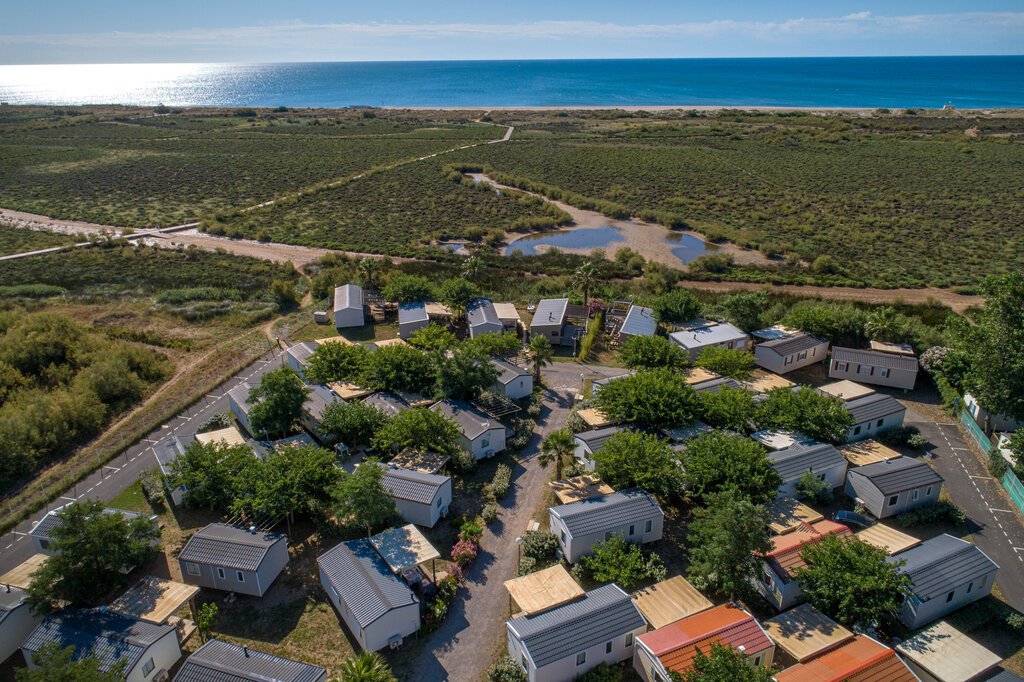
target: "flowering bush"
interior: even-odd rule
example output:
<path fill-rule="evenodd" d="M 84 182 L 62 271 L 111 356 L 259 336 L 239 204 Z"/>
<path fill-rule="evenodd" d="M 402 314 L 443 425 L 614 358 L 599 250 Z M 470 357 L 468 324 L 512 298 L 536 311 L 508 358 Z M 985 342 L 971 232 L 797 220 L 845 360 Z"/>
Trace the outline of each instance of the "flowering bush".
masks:
<path fill-rule="evenodd" d="M 453 547 L 451 551 L 451 557 L 453 562 L 458 566 L 463 567 L 467 565 L 474 559 L 478 552 L 478 547 L 475 542 L 471 542 L 461 538 Z"/>
<path fill-rule="evenodd" d="M 459 540 L 470 542 L 478 545 L 483 532 L 483 530 L 480 525 L 472 521 L 467 521 L 460 526 Z"/>

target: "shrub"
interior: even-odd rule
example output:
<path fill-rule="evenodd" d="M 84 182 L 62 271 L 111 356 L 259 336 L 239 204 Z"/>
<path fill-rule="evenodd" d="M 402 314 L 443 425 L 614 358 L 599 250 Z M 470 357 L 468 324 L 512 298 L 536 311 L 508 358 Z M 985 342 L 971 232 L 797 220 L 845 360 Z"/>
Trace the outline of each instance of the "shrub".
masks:
<path fill-rule="evenodd" d="M 990 474 L 996 479 L 1001 481 L 1007 470 L 1010 469 L 1010 464 L 1002 455 L 998 448 L 993 447 L 989 452 L 987 468 Z"/>
<path fill-rule="evenodd" d="M 536 530 L 538 531 L 527 531 L 523 536 L 522 551 L 524 555 L 538 559 L 554 558 L 558 545 L 556 535 L 548 531 Z"/>
<path fill-rule="evenodd" d="M 581 557 L 579 562 L 594 580 L 604 583 L 613 582 L 626 589 L 643 580 L 659 581 L 665 579 L 666 571 L 662 559 L 656 554 L 632 543 L 626 542 L 621 535 L 613 534 L 610 539 L 595 543 L 592 554 Z"/>
<path fill-rule="evenodd" d="M 527 414 L 531 419 L 536 420 L 540 415 L 542 411 L 543 407 L 542 402 L 535 400 L 530 403 L 527 409 Z"/>
<path fill-rule="evenodd" d="M 531 419 L 520 420 L 516 433 L 508 441 L 509 447 L 514 450 L 520 450 L 526 447 L 532 437 L 536 422 Z"/>
<path fill-rule="evenodd" d="M 159 475 L 153 470 L 144 471 L 140 477 L 140 481 L 143 494 L 147 501 L 151 504 L 156 504 L 162 502 L 164 498 L 163 486 Z"/>
<path fill-rule="evenodd" d="M 220 413 L 211 417 L 202 423 L 197 428 L 196 433 L 203 433 L 228 427 L 232 425 L 232 416 L 228 413 Z"/>
<path fill-rule="evenodd" d="M 603 662 L 576 678 L 580 682 L 620 682 L 623 678 L 623 669 L 621 665 L 615 665 L 611 666 Z"/>
<path fill-rule="evenodd" d="M 474 543 L 478 543 L 482 535 L 483 531 L 482 527 L 474 521 L 465 521 L 460 527 L 459 539 L 468 541 Z"/>
<path fill-rule="evenodd" d="M 473 471 L 476 467 L 477 461 L 474 455 L 467 450 L 459 448 L 454 453 L 450 459 L 452 465 L 456 472 L 461 473 L 468 473 Z"/>
<path fill-rule="evenodd" d="M 488 525 L 495 522 L 498 517 L 498 509 L 496 504 L 492 503 L 488 503 L 483 508 L 481 512 L 481 519 Z"/>
<path fill-rule="evenodd" d="M 497 501 L 504 499 L 507 495 L 509 491 L 511 483 L 511 469 L 507 465 L 499 464 L 496 469 L 490 486 L 491 492 Z"/>
<path fill-rule="evenodd" d="M 487 671 L 487 677 L 489 682 L 527 682 L 527 676 L 525 672 L 516 661 L 506 654 L 500 661 L 491 665 Z"/>
<path fill-rule="evenodd" d="M 476 556 L 478 552 L 478 546 L 474 543 L 464 540 L 459 540 L 453 547 L 451 551 L 451 560 L 460 567 L 464 567 L 470 563 Z"/>
<path fill-rule="evenodd" d="M 946 521 L 960 526 L 966 522 L 966 516 L 963 510 L 951 501 L 941 500 L 898 514 L 897 523 L 906 527 L 913 527 L 933 522 Z"/>
<path fill-rule="evenodd" d="M 903 446 L 908 445 L 911 437 L 919 434 L 919 430 L 916 426 L 909 425 L 891 428 L 876 434 L 876 439 L 887 445 L 894 446 Z"/>
<path fill-rule="evenodd" d="M 537 562 L 535 558 L 528 556 L 522 556 L 520 559 L 517 575 L 521 576 L 529 574 L 535 570 Z"/>
<path fill-rule="evenodd" d="M 827 505 L 831 503 L 833 498 L 833 491 L 827 482 L 820 479 L 810 471 L 807 471 L 796 484 L 796 493 L 798 498 L 808 498 L 819 504 Z"/>
<path fill-rule="evenodd" d="M 926 448 L 929 442 L 920 434 L 918 433 L 908 437 L 907 442 L 907 446 L 915 449 L 922 450 Z"/>
<path fill-rule="evenodd" d="M 1014 612 L 1007 615 L 1006 620 L 1007 626 L 1016 631 L 1024 630 L 1024 615 L 1018 612 Z"/>

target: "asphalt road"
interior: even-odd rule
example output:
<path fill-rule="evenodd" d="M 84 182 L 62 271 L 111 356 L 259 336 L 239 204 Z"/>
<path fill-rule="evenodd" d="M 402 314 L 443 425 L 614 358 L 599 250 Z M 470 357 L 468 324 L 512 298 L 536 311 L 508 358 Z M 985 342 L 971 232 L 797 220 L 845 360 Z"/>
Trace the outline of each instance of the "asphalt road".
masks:
<path fill-rule="evenodd" d="M 184 437 L 192 436 L 199 425 L 214 415 L 230 411 L 227 392 L 238 384 L 251 379 L 257 380 L 266 372 L 282 365 L 282 351 L 275 349 L 238 373 L 166 424 L 159 425 L 143 439 L 129 448 L 124 454 L 113 460 L 70 490 L 22 523 L 12 532 L 0 538 L 0 574 L 6 573 L 29 558 L 35 551 L 27 532 L 50 510 L 76 500 L 95 499 L 109 501 L 133 484 L 143 472 L 157 465 L 153 445 L 173 435 Z"/>
<path fill-rule="evenodd" d="M 936 469 L 944 479 L 944 484 L 951 499 L 965 511 L 972 539 L 1000 568 L 996 581 L 1005 599 L 1017 610 L 1024 611 L 1024 520 L 1003 493 L 1000 483 L 993 479 L 964 438 L 957 426 L 951 423 L 914 422 L 924 437 L 934 446 L 930 449 Z"/>

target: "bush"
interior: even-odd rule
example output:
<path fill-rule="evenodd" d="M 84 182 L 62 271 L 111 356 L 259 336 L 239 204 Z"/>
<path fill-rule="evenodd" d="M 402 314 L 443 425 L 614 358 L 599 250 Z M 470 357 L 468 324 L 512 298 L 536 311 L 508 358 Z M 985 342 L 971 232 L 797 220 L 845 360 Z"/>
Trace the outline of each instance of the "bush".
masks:
<path fill-rule="evenodd" d="M 476 458 L 472 453 L 464 449 L 459 448 L 454 453 L 450 459 L 452 465 L 456 472 L 461 473 L 467 473 L 471 472 L 476 468 L 477 462 Z"/>
<path fill-rule="evenodd" d="M 511 483 L 511 469 L 507 465 L 499 464 L 496 469 L 490 486 L 491 492 L 497 501 L 500 501 L 506 497 L 509 491 Z"/>
<path fill-rule="evenodd" d="M 548 531 L 536 530 L 538 531 L 527 531 L 523 536 L 522 551 L 524 555 L 540 560 L 554 557 L 558 547 L 557 539 L 555 535 Z"/>
<path fill-rule="evenodd" d="M 228 413 L 220 413 L 211 417 L 202 423 L 197 428 L 196 433 L 204 433 L 210 431 L 226 428 L 232 425 L 232 416 Z"/>
<path fill-rule="evenodd" d="M 473 543 L 478 543 L 482 535 L 483 531 L 482 527 L 474 521 L 465 521 L 460 527 L 459 539 L 469 541 Z"/>
<path fill-rule="evenodd" d="M 536 569 L 537 560 L 535 558 L 528 556 L 522 556 L 520 559 L 517 575 L 521 576 L 526 575 L 532 572 Z"/>
<path fill-rule="evenodd" d="M 1016 631 L 1024 630 L 1024 615 L 1018 612 L 1014 612 L 1007 615 L 1006 620 L 1007 626 Z"/>
<path fill-rule="evenodd" d="M 152 470 L 144 471 L 140 477 L 140 481 L 143 494 L 146 500 L 152 505 L 163 502 L 164 496 L 164 492 L 162 483 L 158 474 Z"/>
<path fill-rule="evenodd" d="M 578 682 L 620 682 L 623 678 L 623 669 L 621 665 L 616 665 L 610 666 L 606 663 L 602 662 L 582 675 L 577 678 Z"/>
<path fill-rule="evenodd" d="M 998 448 L 993 447 L 989 452 L 987 468 L 990 474 L 996 479 L 1001 481 L 1007 470 L 1010 469 L 1010 464 L 1002 455 Z"/>
<path fill-rule="evenodd" d="M 526 447 L 532 437 L 536 422 L 531 419 L 520 420 L 518 428 L 515 434 L 508 441 L 508 446 L 514 450 L 520 450 Z"/>
<path fill-rule="evenodd" d="M 905 446 L 909 444 L 910 438 L 920 433 L 916 426 L 901 426 L 885 430 L 876 434 L 876 439 L 885 444 L 891 446 Z"/>
<path fill-rule="evenodd" d="M 826 505 L 831 503 L 833 499 L 833 491 L 827 482 L 820 479 L 808 470 L 797 483 L 796 488 L 797 497 L 810 499 L 819 504 Z"/>
<path fill-rule="evenodd" d="M 483 508 L 481 512 L 481 519 L 488 525 L 495 522 L 498 517 L 498 509 L 496 504 L 492 503 L 488 503 Z"/>
<path fill-rule="evenodd" d="M 662 560 L 658 555 L 635 544 L 627 542 L 621 535 L 613 534 L 608 540 L 598 542 L 594 545 L 592 554 L 581 557 L 579 563 L 594 580 L 604 583 L 614 582 L 624 589 L 629 589 L 638 582 L 646 580 L 660 581 L 666 578 L 666 570 Z"/>
<path fill-rule="evenodd" d="M 537 400 L 533 400 L 527 408 L 527 414 L 530 419 L 536 420 L 540 415 L 542 411 L 543 407 L 542 403 Z"/>
<path fill-rule="evenodd" d="M 966 516 L 962 509 L 949 500 L 940 500 L 899 514 L 896 521 L 901 525 L 907 527 L 913 527 L 933 522 L 946 521 L 960 526 L 966 522 Z"/>
<path fill-rule="evenodd" d="M 487 677 L 489 682 L 527 682 L 527 675 L 517 662 L 507 655 L 498 662 L 491 665 L 487 671 Z"/>
<path fill-rule="evenodd" d="M 926 448 L 929 442 L 920 434 L 912 434 L 907 440 L 907 446 L 915 449 L 922 450 Z"/>

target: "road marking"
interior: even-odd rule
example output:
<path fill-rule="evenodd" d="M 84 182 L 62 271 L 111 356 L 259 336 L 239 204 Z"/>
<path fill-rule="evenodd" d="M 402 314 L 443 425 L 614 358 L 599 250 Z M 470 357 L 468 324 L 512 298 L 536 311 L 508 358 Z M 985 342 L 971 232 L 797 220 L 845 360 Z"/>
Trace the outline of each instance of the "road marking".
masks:
<path fill-rule="evenodd" d="M 65 496 L 61 496 L 61 498 L 60 499 L 72 501 L 72 502 L 77 500 L 77 498 L 73 498 Z"/>
<path fill-rule="evenodd" d="M 1013 547 L 1014 550 L 1020 552 L 1024 552 L 1024 548 L 1014 546 L 1016 547 Z"/>
<path fill-rule="evenodd" d="M 986 480 L 993 480 L 992 477 L 987 476 L 973 475 L 969 475 L 970 478 L 976 478 Z"/>
<path fill-rule="evenodd" d="M 989 507 L 989 510 L 993 512 L 1012 513 L 1010 514 L 1015 513 L 1011 510 L 1001 509 Z"/>
<path fill-rule="evenodd" d="M 113 469 L 115 473 L 116 472 L 120 471 L 120 467 L 116 467 L 111 465 L 105 465 L 104 468 Z"/>

